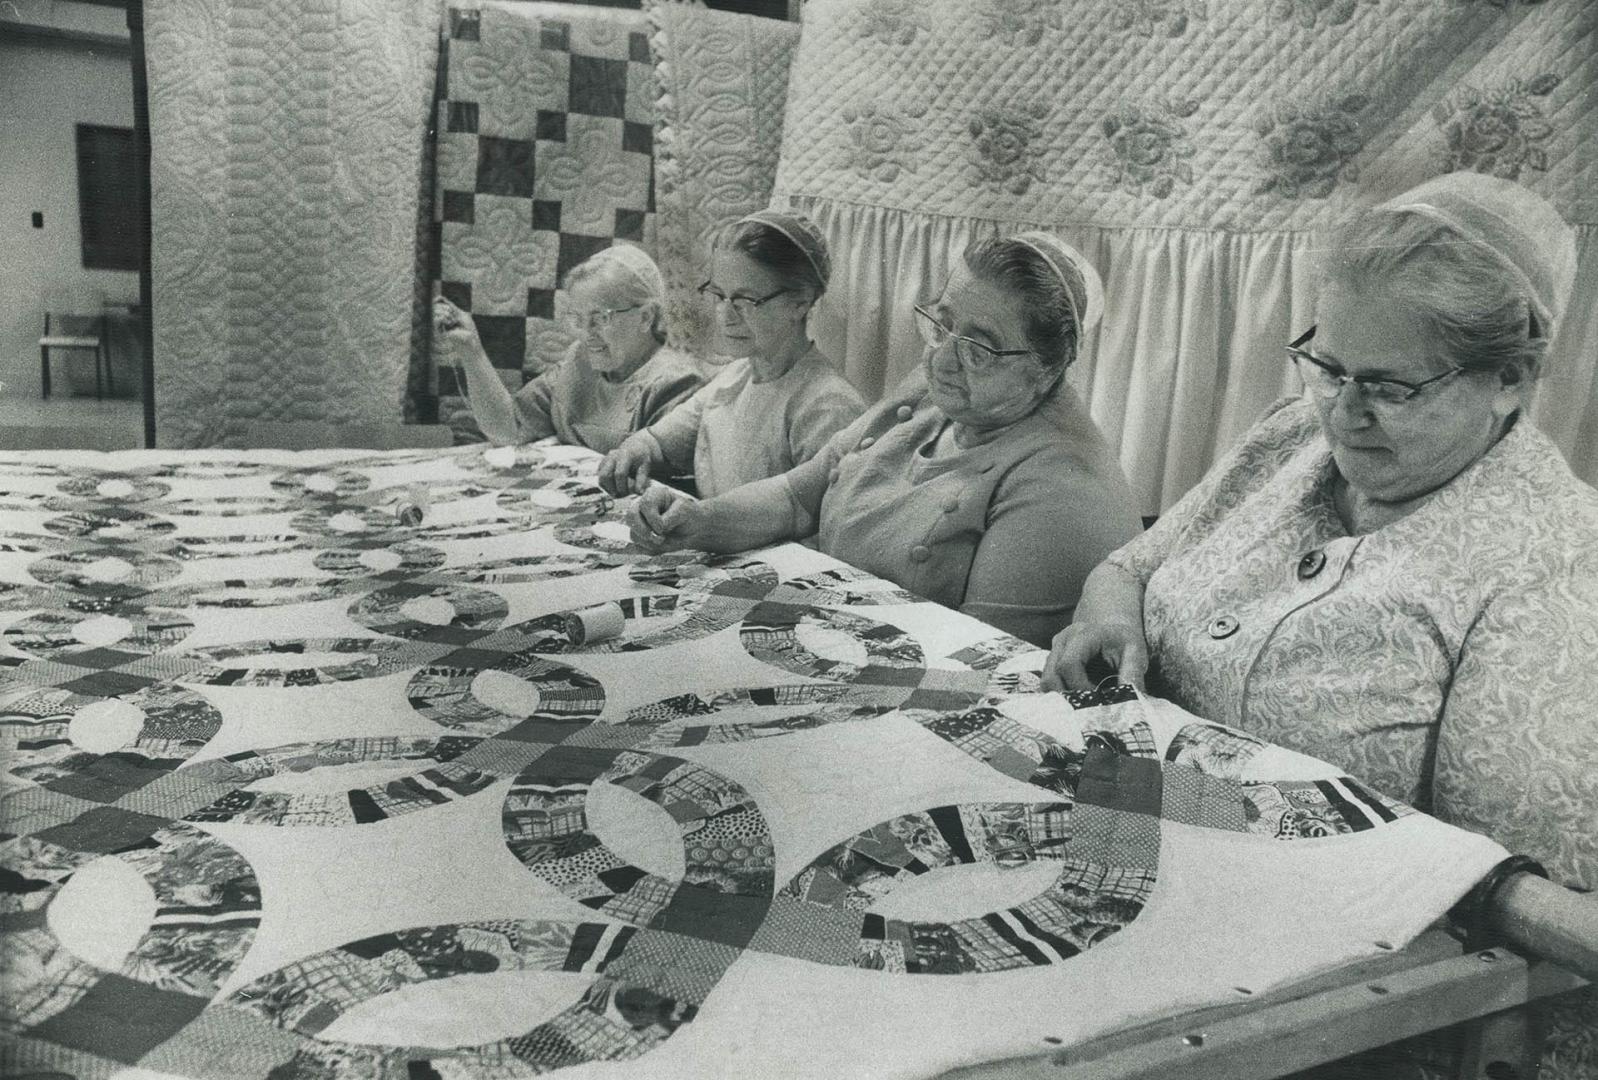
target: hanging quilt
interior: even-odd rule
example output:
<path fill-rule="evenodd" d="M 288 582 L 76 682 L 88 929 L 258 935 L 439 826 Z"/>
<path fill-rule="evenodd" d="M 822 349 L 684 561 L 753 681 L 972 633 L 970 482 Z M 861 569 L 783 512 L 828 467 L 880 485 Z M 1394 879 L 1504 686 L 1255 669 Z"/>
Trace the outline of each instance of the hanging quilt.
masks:
<path fill-rule="evenodd" d="M 238 445 L 253 421 L 319 421 L 337 424 L 379 424 L 399 421 L 412 354 L 424 355 L 426 340 L 415 320 L 427 307 L 418 290 L 424 155 L 437 52 L 436 11 L 432 0 L 331 0 L 316 4 L 284 4 L 266 0 L 153 0 L 145 6 L 151 156 L 153 332 L 157 437 L 166 446 Z"/>
<path fill-rule="evenodd" d="M 1057 231 L 1095 263 L 1107 287 L 1106 315 L 1072 374 L 1149 514 L 1172 505 L 1281 393 L 1297 390 L 1281 348 L 1314 322 L 1316 232 L 1353 207 L 1384 201 L 1438 174 L 1468 169 L 1516 180 L 1549 200 L 1575 229 L 1579 260 L 1573 303 L 1549 352 L 1532 414 L 1589 483 L 1598 477 L 1598 306 L 1580 301 L 1598 292 L 1598 6 L 1588 0 L 1263 0 L 1259 3 L 1171 0 L 1086 4 L 1065 0 L 809 0 L 793 70 L 774 200 L 806 211 L 821 224 L 834 251 L 835 283 L 818 319 L 818 341 L 865 392 L 893 384 L 921 355 L 911 308 L 972 239 L 1043 226 Z"/>
<path fill-rule="evenodd" d="M 615 1076 L 921 1077 L 963 1064 L 1072 1044 L 1131 1023 L 1229 1001 L 1406 943 L 1505 855 L 1497 845 L 1417 813 L 1331 767 L 1124 691 L 1070 698 L 1035 692 L 1041 652 L 796 544 L 736 556 L 648 555 L 628 545 L 619 510 L 593 485 L 595 455 L 559 446 L 444 451 L 9 456 L 0 461 L 7 530 L 0 542 L 0 914 L 5 985 L 0 1069 L 90 1079 L 118 1073 L 195 1078 Z"/>
<path fill-rule="evenodd" d="M 668 314 L 677 344 L 704 356 L 716 351 L 713 316 L 695 290 L 709 275 L 709 244 L 714 227 L 723 222 L 767 207 L 776 175 L 790 65 L 801 35 L 798 24 L 662 1 L 649 7 L 658 86 L 656 143 L 659 260 L 668 288 Z"/>
<path fill-rule="evenodd" d="M 487 4 L 446 10 L 436 152 L 437 289 L 472 316 L 490 360 L 513 393 L 561 355 L 570 339 L 557 321 L 564 305 L 559 286 L 568 270 L 619 238 L 654 249 L 654 76 L 644 15 L 553 4 Z M 438 371 L 439 420 L 469 429 L 473 426 L 451 368 Z"/>

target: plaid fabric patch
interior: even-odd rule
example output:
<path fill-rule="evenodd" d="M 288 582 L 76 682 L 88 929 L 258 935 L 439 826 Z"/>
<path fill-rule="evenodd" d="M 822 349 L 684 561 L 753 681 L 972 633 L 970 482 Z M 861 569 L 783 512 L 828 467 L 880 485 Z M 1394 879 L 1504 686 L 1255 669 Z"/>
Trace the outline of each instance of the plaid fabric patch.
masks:
<path fill-rule="evenodd" d="M 1193 723 L 1183 726 L 1173 738 L 1165 753 L 1165 760 L 1186 766 L 1203 773 L 1229 779 L 1238 779 L 1249 761 L 1267 746 L 1263 741 L 1235 730 L 1212 724 Z"/>

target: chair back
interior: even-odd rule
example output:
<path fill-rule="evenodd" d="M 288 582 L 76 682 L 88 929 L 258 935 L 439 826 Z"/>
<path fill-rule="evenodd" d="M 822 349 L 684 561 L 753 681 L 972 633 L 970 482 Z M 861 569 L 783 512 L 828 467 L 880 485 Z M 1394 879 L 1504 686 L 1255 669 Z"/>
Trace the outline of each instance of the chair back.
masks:
<path fill-rule="evenodd" d="M 45 314 L 45 336 L 88 337 L 97 338 L 101 336 L 102 323 L 99 315 L 80 315 L 47 310 Z"/>

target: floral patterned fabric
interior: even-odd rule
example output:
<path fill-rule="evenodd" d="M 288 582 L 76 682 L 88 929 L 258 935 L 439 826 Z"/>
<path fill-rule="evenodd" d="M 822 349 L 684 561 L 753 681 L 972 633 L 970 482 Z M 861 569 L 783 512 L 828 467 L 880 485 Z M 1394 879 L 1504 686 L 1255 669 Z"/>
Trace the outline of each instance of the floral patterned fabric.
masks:
<path fill-rule="evenodd" d="M 1598 71 L 1598 9 L 1588 0 L 1260 0 L 1254 3 L 1150 0 L 1085 5 L 1069 0 L 809 0 L 791 83 L 774 199 L 804 211 L 824 229 L 837 265 L 832 293 L 816 314 L 817 341 L 869 397 L 890 388 L 914 364 L 920 348 L 909 310 L 971 239 L 1043 226 L 1092 257 L 1110 295 L 1103 326 L 1087 338 L 1074 378 L 1102 429 L 1111 437 L 1146 514 L 1170 507 L 1288 384 L 1279 347 L 1314 322 L 1314 232 L 1352 206 L 1377 203 L 1447 171 L 1467 169 L 1515 179 L 1549 200 L 1579 230 L 1579 296 L 1598 295 Z M 1550 349 L 1546 387 L 1531 412 L 1584 480 L 1598 481 L 1598 308 L 1589 305 L 1566 322 Z"/>
<path fill-rule="evenodd" d="M 1330 498 L 1335 467 L 1310 403 L 1294 400 L 1276 409 L 1182 502 L 1108 561 L 1145 585 L 1144 620 L 1153 657 L 1153 685 L 1197 714 L 1339 763 L 1382 789 L 1543 861 L 1558 880 L 1594 888 L 1598 879 L 1598 737 L 1590 709 L 1598 696 L 1598 669 L 1591 664 L 1598 627 L 1598 493 L 1575 479 L 1546 438 L 1524 419 L 1477 462 L 1402 520 L 1360 537 L 1346 535 Z"/>

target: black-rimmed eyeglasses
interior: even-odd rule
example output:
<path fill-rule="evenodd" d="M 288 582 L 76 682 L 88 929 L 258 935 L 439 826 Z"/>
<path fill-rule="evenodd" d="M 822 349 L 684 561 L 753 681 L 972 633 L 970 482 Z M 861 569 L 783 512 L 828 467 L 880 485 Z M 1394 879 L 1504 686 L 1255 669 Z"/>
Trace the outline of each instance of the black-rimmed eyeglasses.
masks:
<path fill-rule="evenodd" d="M 729 296 L 713 285 L 709 280 L 699 286 L 697 291 L 716 305 L 728 303 L 739 316 L 746 318 L 761 306 L 790 291 L 789 287 L 781 288 L 763 297 L 754 297 L 738 294 Z"/>
<path fill-rule="evenodd" d="M 1354 384 L 1358 393 L 1370 404 L 1382 406 L 1400 406 L 1411 401 L 1428 387 L 1437 384 L 1466 370 L 1457 366 L 1419 383 L 1389 378 L 1363 375 L 1350 375 L 1309 352 L 1304 346 L 1313 339 L 1317 328 L 1313 326 L 1286 347 L 1308 389 L 1323 400 L 1335 400 L 1345 385 Z"/>

